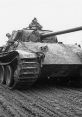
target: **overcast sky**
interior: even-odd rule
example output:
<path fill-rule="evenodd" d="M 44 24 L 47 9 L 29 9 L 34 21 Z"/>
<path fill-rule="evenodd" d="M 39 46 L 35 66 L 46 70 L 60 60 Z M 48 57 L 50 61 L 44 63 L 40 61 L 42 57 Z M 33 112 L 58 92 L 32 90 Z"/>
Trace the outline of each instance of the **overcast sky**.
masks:
<path fill-rule="evenodd" d="M 57 31 L 71 28 L 75 27 L 82 26 L 82 0 L 0 0 L 0 45 L 3 45 L 7 39 L 5 35 L 9 32 L 10 33 L 14 30 L 22 29 L 23 27 L 27 27 L 33 18 L 36 17 L 40 23 L 44 28 L 45 29 L 49 29 L 55 31 Z M 80 32 L 70 33 L 72 34 L 67 34 L 59 36 L 58 37 L 59 40 L 64 42 L 65 43 L 82 43 L 82 31 L 78 31 Z"/>

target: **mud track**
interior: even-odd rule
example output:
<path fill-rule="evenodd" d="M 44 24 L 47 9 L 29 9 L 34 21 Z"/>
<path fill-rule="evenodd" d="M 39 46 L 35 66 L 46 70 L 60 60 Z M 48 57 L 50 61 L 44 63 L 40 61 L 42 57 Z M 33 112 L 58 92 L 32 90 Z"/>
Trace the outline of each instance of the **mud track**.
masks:
<path fill-rule="evenodd" d="M 34 85 L 34 86 L 29 89 L 19 90 L 13 90 L 5 89 L 5 87 L 1 86 L 0 87 L 0 117 L 82 117 L 82 88 L 78 88 L 70 87 L 70 86 L 68 87 L 59 85 L 52 82 L 46 82 L 48 83 L 43 82 L 39 82 Z"/>

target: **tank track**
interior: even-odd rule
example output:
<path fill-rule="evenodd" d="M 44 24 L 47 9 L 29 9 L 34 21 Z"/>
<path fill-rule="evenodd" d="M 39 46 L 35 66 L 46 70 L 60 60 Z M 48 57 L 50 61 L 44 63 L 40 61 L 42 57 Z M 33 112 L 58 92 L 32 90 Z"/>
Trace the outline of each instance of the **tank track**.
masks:
<path fill-rule="evenodd" d="M 24 86 L 29 87 L 35 83 L 39 76 L 40 72 L 40 65 L 37 59 L 38 58 L 27 58 L 25 59 L 21 59 L 21 63 L 20 61 L 18 66 L 20 70 L 19 73 L 19 77 L 18 75 L 17 80 L 13 80 L 16 82 L 14 83 L 15 85 L 13 88 L 16 86 L 19 87 L 26 87 Z"/>
<path fill-rule="evenodd" d="M 20 88 L 28 88 L 34 84 L 37 80 L 40 74 L 40 63 L 39 63 L 37 58 L 23 58 L 25 59 L 18 60 L 18 64 L 16 70 L 14 72 L 14 84 L 12 86 L 8 87 L 9 89 Z"/>

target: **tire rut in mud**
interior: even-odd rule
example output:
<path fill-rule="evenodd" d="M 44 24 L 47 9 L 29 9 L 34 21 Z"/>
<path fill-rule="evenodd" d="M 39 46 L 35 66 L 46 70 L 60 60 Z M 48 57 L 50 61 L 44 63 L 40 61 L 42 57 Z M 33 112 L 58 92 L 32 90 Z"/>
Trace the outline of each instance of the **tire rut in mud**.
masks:
<path fill-rule="evenodd" d="M 75 88 L 60 86 L 54 86 L 53 84 L 49 84 L 45 83 L 46 84 L 41 84 L 39 83 L 38 85 L 34 86 L 29 89 L 23 90 L 13 90 L 5 89 L 5 87 L 1 86 L 0 87 L 0 117 L 70 117 L 81 117 L 82 115 L 82 89 L 80 88 Z"/>

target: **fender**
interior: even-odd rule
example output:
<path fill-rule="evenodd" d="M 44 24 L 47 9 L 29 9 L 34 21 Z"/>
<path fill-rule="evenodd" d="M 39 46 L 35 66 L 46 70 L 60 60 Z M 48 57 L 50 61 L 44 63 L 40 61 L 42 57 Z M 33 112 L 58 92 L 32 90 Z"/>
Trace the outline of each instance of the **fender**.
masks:
<path fill-rule="evenodd" d="M 0 54 L 0 65 L 6 65 L 11 63 L 17 58 L 18 58 L 19 53 L 17 51 L 14 51 L 10 52 L 5 52 Z"/>

